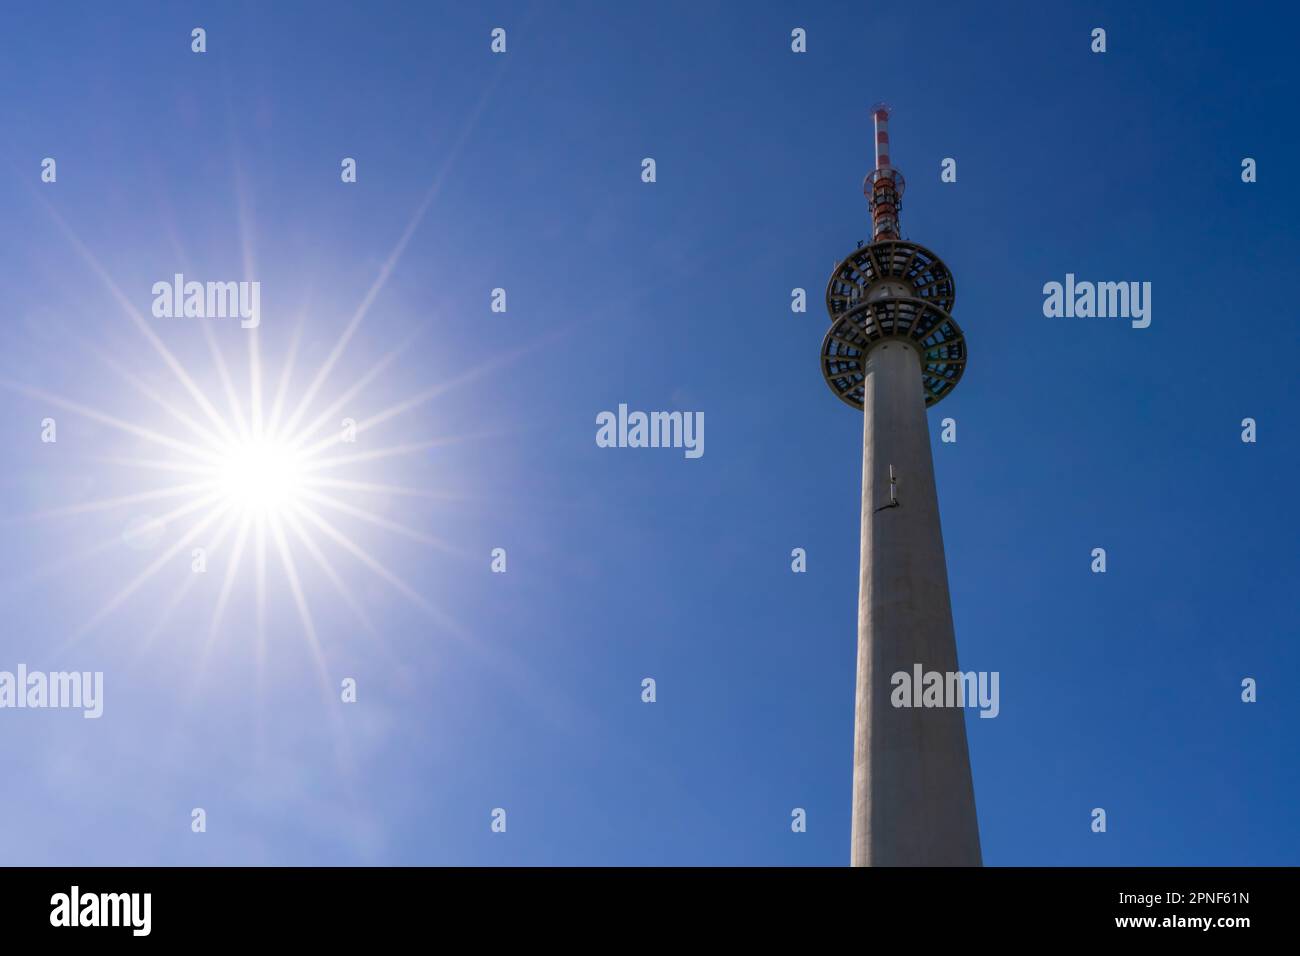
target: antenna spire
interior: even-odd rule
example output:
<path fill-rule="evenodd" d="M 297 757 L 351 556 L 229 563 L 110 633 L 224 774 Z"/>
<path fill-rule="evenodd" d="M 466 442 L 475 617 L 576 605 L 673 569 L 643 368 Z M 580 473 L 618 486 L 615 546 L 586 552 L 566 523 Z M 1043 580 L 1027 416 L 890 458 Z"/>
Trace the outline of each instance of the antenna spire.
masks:
<path fill-rule="evenodd" d="M 901 210 L 901 197 L 906 184 L 901 173 L 891 166 L 888 125 L 891 108 L 883 102 L 872 107 L 875 127 L 875 169 L 866 176 L 863 189 L 868 200 L 873 222 L 872 242 L 900 238 L 898 214 Z"/>

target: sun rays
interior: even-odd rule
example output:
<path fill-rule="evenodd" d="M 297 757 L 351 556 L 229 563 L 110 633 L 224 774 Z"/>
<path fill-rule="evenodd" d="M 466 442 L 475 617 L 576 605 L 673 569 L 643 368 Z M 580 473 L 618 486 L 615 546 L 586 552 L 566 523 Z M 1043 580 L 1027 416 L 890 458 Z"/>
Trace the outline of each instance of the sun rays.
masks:
<path fill-rule="evenodd" d="M 314 661 L 326 700 L 337 702 L 337 681 L 326 677 L 340 635 L 359 632 L 391 662 L 380 601 L 412 607 L 434 626 L 419 632 L 445 637 L 495 666 L 519 667 L 501 650 L 483 646 L 442 604 L 448 600 L 427 572 L 418 549 L 471 562 L 476 558 L 438 533 L 438 509 L 451 516 L 486 499 L 416 477 L 432 450 L 463 442 L 513 437 L 520 428 L 491 422 L 445 426 L 435 412 L 446 395 L 499 377 L 508 365 L 572 333 L 588 319 L 552 325 L 528 341 L 498 336 L 480 358 L 430 376 L 426 354 L 408 394 L 393 384 L 411 373 L 410 352 L 420 336 L 452 319 L 436 310 L 416 321 L 385 321 L 378 331 L 372 313 L 385 306 L 385 293 L 492 95 L 499 77 L 484 90 L 425 191 L 417 196 L 388 250 L 379 249 L 374 273 L 328 314 L 314 304 L 326 272 L 312 267 L 297 310 L 269 311 L 250 326 L 226 319 L 158 315 L 136 276 L 126 280 L 42 190 L 31 193 L 79 262 L 100 285 L 128 340 L 107 344 L 81 326 L 53 318 L 60 342 L 81 350 L 93 374 L 55 386 L 25 370 L 0 377 L 0 387 L 25 397 L 36 408 L 80 418 L 76 442 L 81 478 L 105 485 L 91 501 L 82 490 L 0 521 L 3 525 L 60 523 L 73 532 L 129 516 L 124 533 L 75 534 L 76 544 L 21 568 L 0 585 L 0 601 L 38 586 L 59 588 L 91 564 L 106 587 L 49 644 L 55 654 L 94 635 L 134 633 L 134 663 L 142 669 L 167 641 L 193 651 L 195 693 L 212 665 L 247 642 L 261 678 L 270 627 L 275 640 L 298 639 Z M 255 211 L 237 157 L 232 158 L 238 283 L 271 283 L 278 274 L 257 256 Z M 187 254 L 169 214 L 159 231 L 172 239 L 158 272 L 215 279 Z M 191 573 L 201 551 L 205 573 Z"/>
<path fill-rule="evenodd" d="M 424 612 L 435 612 L 431 601 L 359 540 L 354 529 L 363 526 L 443 552 L 461 553 L 429 530 L 411 526 L 365 507 L 362 495 L 452 500 L 458 496 L 382 480 L 385 460 L 417 457 L 431 448 L 465 439 L 452 436 L 367 448 L 355 440 L 364 425 L 340 418 L 378 375 L 398 358 L 407 341 L 335 395 L 328 393 L 326 372 L 341 368 L 342 351 L 330 350 L 327 366 L 312 377 L 314 403 L 294 395 L 292 359 L 297 350 L 296 336 L 269 410 L 262 405 L 266 391 L 259 346 L 250 346 L 247 366 L 238 377 L 224 360 L 218 343 L 210 342 L 212 380 L 221 401 L 198 400 L 196 375 L 173 356 L 163 361 L 193 400 L 188 410 L 136 377 L 137 392 L 166 412 L 146 425 L 108 410 L 112 402 L 80 401 L 5 378 L 0 385 L 88 421 L 153 452 L 87 455 L 98 469 L 113 469 L 147 485 L 141 490 L 45 509 L 15 520 L 42 521 L 111 512 L 133 505 L 164 506 L 151 522 L 167 532 L 158 554 L 121 586 L 71 637 L 75 641 L 97 628 L 171 564 L 189 562 L 194 548 L 220 559 L 219 584 L 202 653 L 212 653 L 239 582 L 251 578 L 257 604 L 266 603 L 268 570 L 279 572 L 275 587 L 289 598 L 318 666 L 324 666 L 312 600 L 326 588 L 339 597 L 364 631 L 375 632 L 352 583 L 336 567 L 340 556 L 365 568 L 374 578 Z M 445 388 L 426 389 L 376 412 L 369 420 L 389 420 L 428 403 Z M 27 575 L 27 583 L 64 572 L 71 563 L 122 545 L 121 539 L 107 541 Z M 190 580 L 164 609 L 164 617 L 181 603 L 194 582 Z M 101 351 L 97 356 L 130 382 L 130 373 Z"/>
<path fill-rule="evenodd" d="M 348 351 L 437 193 L 437 183 L 425 196 L 317 369 L 298 369 L 304 317 L 300 315 L 279 368 L 266 365 L 261 329 L 195 318 L 186 324 L 207 348 L 202 362 L 183 363 L 100 261 L 56 210 L 40 200 L 78 255 L 103 284 L 160 365 L 159 373 L 134 372 L 108 351 L 74 332 L 71 337 L 145 402 L 146 415 L 116 412 L 114 396 L 74 397 L 6 377 L 0 386 L 101 427 L 108 444 L 85 456 L 97 473 L 126 479 L 125 493 L 48 508 L 10 521 L 41 522 L 114 512 L 133 505 L 157 508 L 142 539 L 157 533 L 156 554 L 130 575 L 65 642 L 71 645 L 101 626 L 170 567 L 190 563 L 197 552 L 212 558 L 219 585 L 197 650 L 205 660 L 220 646 L 231 606 L 244 595 L 254 605 L 257 645 L 264 648 L 268 596 L 275 591 L 291 607 L 324 682 L 325 664 L 314 606 L 328 592 L 339 599 L 365 634 L 376 637 L 353 566 L 424 613 L 448 622 L 434 601 L 373 551 L 368 537 L 407 540 L 445 553 L 464 554 L 427 528 L 415 527 L 367 507 L 366 495 L 393 499 L 464 500 L 463 496 L 384 481 L 385 468 L 471 436 L 428 435 L 427 416 L 412 415 L 450 389 L 469 383 L 530 349 L 519 348 L 362 416 L 377 404 L 366 394 L 385 378 L 428 322 L 356 375 L 346 379 Z M 128 536 L 117 536 L 27 572 L 10 585 L 24 587 L 63 575 L 79 562 L 112 553 Z M 187 602 L 200 575 L 194 574 L 163 601 L 144 644 L 155 642 L 171 614 Z M 405 442 L 369 445 L 377 425 L 403 419 Z M 245 229 L 245 266 L 253 270 Z"/>

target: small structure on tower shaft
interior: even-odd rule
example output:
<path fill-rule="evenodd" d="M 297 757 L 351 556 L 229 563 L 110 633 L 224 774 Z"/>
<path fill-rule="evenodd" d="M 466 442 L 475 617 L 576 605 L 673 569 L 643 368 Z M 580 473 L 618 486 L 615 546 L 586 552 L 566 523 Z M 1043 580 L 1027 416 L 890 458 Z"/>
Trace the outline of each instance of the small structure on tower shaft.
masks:
<path fill-rule="evenodd" d="M 874 106 L 876 165 L 863 182 L 872 218 L 872 239 L 838 264 L 827 286 L 826 301 L 831 323 L 820 352 L 823 377 L 836 397 L 863 414 L 864 428 L 851 852 L 852 865 L 977 865 L 982 863 L 963 709 L 944 699 L 945 706 L 915 706 L 911 695 L 896 694 L 896 674 L 940 673 L 948 684 L 960 679 L 953 624 L 926 409 L 950 394 L 966 369 L 966 338 L 950 314 L 956 298 L 953 277 L 941 259 L 924 246 L 902 239 L 899 224 L 904 178 L 891 164 L 887 105 Z"/>

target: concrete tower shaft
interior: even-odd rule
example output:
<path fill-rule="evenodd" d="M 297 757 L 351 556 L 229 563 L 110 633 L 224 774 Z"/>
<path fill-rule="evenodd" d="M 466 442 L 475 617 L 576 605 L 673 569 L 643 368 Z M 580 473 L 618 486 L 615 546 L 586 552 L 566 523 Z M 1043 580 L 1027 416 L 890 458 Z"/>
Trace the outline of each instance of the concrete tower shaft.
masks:
<path fill-rule="evenodd" d="M 912 676 L 916 665 L 945 674 L 958 671 L 945 559 L 918 354 L 913 343 L 895 339 L 871 349 L 865 361 L 861 548 L 851 850 L 851 865 L 980 865 L 981 857 L 963 709 L 950 707 L 894 707 L 891 700 L 894 673 Z"/>

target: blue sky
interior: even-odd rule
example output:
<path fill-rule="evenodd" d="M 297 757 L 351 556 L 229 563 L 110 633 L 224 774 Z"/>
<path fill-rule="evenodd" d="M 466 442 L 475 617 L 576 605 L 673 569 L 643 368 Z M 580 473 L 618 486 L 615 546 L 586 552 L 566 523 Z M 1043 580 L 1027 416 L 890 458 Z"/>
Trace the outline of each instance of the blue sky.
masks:
<path fill-rule="evenodd" d="M 39 513 L 133 495 L 174 479 L 102 459 L 156 456 L 148 442 L 9 387 L 0 417 L 7 457 L 0 500 L 0 669 L 103 670 L 105 715 L 95 722 L 68 711 L 0 710 L 0 860 L 27 864 L 843 864 L 848 861 L 861 421 L 828 392 L 817 367 L 828 273 L 869 232 L 860 181 L 871 164 L 870 104 L 892 102 L 893 161 L 908 177 L 902 228 L 951 267 L 971 362 L 959 388 L 930 414 L 961 666 L 1001 672 L 1001 715 L 967 722 L 985 862 L 992 865 L 1300 864 L 1296 622 L 1296 304 L 1288 296 L 1297 256 L 1292 11 L 1224 19 L 1216 4 L 942 4 L 882 11 L 860 4 L 477 5 L 182 3 L 7 8 L 0 29 L 15 40 L 0 64 L 0 271 L 8 332 L 0 377 L 152 429 L 182 428 L 99 357 L 104 354 L 193 416 L 201 413 L 113 294 L 112 282 L 223 415 L 228 403 L 203 324 L 243 389 L 249 333 L 230 320 L 153 319 L 151 284 L 172 277 L 261 281 L 263 369 L 273 382 L 302 328 L 289 401 L 299 398 L 372 289 L 375 295 L 320 394 L 336 397 L 396 346 L 411 343 L 338 414 L 363 419 L 441 384 L 449 387 L 361 436 L 360 449 L 446 442 L 347 468 L 346 479 L 424 489 L 434 498 L 354 490 L 346 501 L 433 544 L 337 511 L 329 519 L 429 605 L 421 608 L 349 551 L 326 548 L 347 597 L 297 551 L 319 650 L 314 654 L 279 560 L 268 561 L 263 639 L 249 559 L 208 642 L 230 549 L 215 548 L 204 576 L 180 552 L 88 632 L 83 626 L 192 526 L 180 518 L 150 548 L 121 541 L 123 529 L 173 506 L 156 500 L 36 518 Z M 616 406 L 705 412 L 706 454 L 596 447 L 594 416 Z M 1152 282 L 1152 324 L 1043 317 L 1041 286 L 1070 272 L 1085 280 Z M 958 420 L 957 444 L 937 442 L 943 416 Z M 1107 808 L 1108 833 L 1089 832 L 1091 808 Z M 1259 681 L 1259 703 L 1240 702 L 1242 677 Z M 487 49 L 495 26 L 509 31 L 505 56 Z M 358 680 L 357 704 L 337 701 L 344 677 Z M 1107 549 L 1108 573 L 1089 573 L 1092 548 Z M 809 290 L 808 313 L 790 312 L 793 287 Z M 808 54 L 790 52 L 792 28 L 808 30 Z M 808 573 L 790 573 L 793 547 L 808 550 Z M 791 808 L 807 809 L 808 833 L 791 833 Z M 508 313 L 489 311 L 492 288 L 507 289 Z M 340 182 L 341 158 L 357 159 L 358 182 Z M 939 182 L 942 158 L 957 159 L 957 183 Z M 58 442 L 39 441 L 43 417 L 57 418 Z M 1245 416 L 1259 421 L 1258 443 L 1239 440 Z M 489 572 L 495 547 L 508 550 L 508 573 Z M 489 832 L 494 807 L 508 810 L 507 833 Z M 1259 182 L 1240 182 L 1245 156 L 1258 160 Z M 194 26 L 207 29 L 207 53 L 189 51 Z M 1096 26 L 1108 30 L 1106 54 L 1088 50 Z M 644 676 L 657 679 L 657 703 L 640 702 Z M 640 182 L 642 158 L 657 160 L 657 183 Z M 57 183 L 39 181 L 45 156 L 57 159 Z M 193 807 L 207 811 L 207 833 L 190 832 Z"/>

